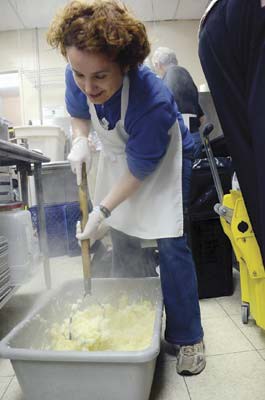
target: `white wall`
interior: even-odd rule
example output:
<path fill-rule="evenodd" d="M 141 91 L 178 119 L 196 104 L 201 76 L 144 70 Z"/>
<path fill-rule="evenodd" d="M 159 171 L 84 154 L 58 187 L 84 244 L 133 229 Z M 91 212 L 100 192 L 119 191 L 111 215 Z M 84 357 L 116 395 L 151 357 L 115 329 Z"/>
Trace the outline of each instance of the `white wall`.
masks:
<path fill-rule="evenodd" d="M 16 70 L 26 71 L 27 75 L 22 75 L 22 84 L 20 90 L 20 94 L 22 105 L 22 123 L 28 123 L 29 119 L 34 120 L 38 120 L 39 116 L 39 103 L 37 83 L 34 74 L 37 70 L 36 43 L 36 30 L 24 30 L 18 31 L 0 32 L 0 47 L 1 51 L 0 66 L 0 72 L 4 72 Z M 173 48 L 176 52 L 180 64 L 188 69 L 197 85 L 206 82 L 199 62 L 197 53 L 198 45 L 197 35 L 198 25 L 198 21 L 162 21 L 164 22 L 146 23 L 147 30 L 152 46 L 152 53 L 157 46 L 165 46 Z M 42 87 L 42 105 L 45 107 L 56 107 L 60 105 L 64 105 L 64 84 L 63 80 L 65 61 L 61 55 L 55 50 L 49 48 L 46 42 L 46 30 L 43 29 L 38 31 L 39 41 L 40 63 L 41 69 L 48 83 Z M 33 77 L 28 75 L 33 72 Z M 54 85 L 52 81 L 54 78 Z"/>
<path fill-rule="evenodd" d="M 39 96 L 37 74 L 38 65 L 36 51 L 36 30 L 23 30 L 19 31 L 0 32 L 0 47 L 1 51 L 0 66 L 0 72 L 4 72 L 18 70 L 21 74 L 21 84 L 20 88 L 21 106 L 22 113 L 18 116 L 22 119 L 21 123 L 26 124 L 31 120 L 37 123 L 40 119 L 39 104 Z M 42 106 L 48 106 L 55 107 L 59 104 L 64 104 L 64 76 L 65 60 L 55 51 L 49 48 L 46 42 L 46 30 L 43 29 L 38 31 L 41 74 L 43 73 L 45 77 L 45 84 L 42 88 Z M 59 80 L 59 73 L 61 76 Z"/>
<path fill-rule="evenodd" d="M 156 48 L 160 46 L 165 46 L 171 48 L 176 51 L 177 58 L 180 65 L 186 68 L 192 76 L 197 86 L 205 82 L 205 78 L 201 67 L 198 55 L 198 31 L 199 21 L 160 21 L 162 22 L 145 23 L 150 41 L 151 41 L 151 55 Z"/>
<path fill-rule="evenodd" d="M 0 95 L 0 117 L 3 116 L 3 99 Z"/>
<path fill-rule="evenodd" d="M 2 98 L 2 110 L 3 112 L 2 116 L 13 124 L 13 126 L 17 126 L 21 125 L 22 121 L 21 116 L 21 111 L 20 106 L 21 108 L 20 101 L 20 97 L 18 96 L 14 96 L 10 97 L 6 97 Z"/>

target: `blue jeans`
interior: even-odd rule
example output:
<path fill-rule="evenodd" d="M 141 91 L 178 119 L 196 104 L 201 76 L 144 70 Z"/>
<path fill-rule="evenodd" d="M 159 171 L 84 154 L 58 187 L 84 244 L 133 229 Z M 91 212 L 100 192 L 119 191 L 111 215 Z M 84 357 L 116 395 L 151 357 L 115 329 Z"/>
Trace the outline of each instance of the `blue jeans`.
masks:
<path fill-rule="evenodd" d="M 166 315 L 166 324 L 165 339 L 172 344 L 183 345 L 189 345 L 199 342 L 203 336 L 200 313 L 195 267 L 191 252 L 187 245 L 186 234 L 181 237 L 161 239 L 157 240 L 158 244 L 160 263 L 160 269 L 161 283 L 164 300 Z M 183 162 L 182 180 L 183 184 L 183 203 L 184 209 L 188 206 L 190 190 L 190 184 L 192 169 L 192 160 L 184 157 Z"/>
<path fill-rule="evenodd" d="M 200 133 L 198 132 L 194 132 L 196 133 L 192 133 L 192 135 L 194 142 L 194 150 L 193 155 L 194 159 L 198 159 L 202 158 L 202 153 L 203 145 L 201 140 Z"/>

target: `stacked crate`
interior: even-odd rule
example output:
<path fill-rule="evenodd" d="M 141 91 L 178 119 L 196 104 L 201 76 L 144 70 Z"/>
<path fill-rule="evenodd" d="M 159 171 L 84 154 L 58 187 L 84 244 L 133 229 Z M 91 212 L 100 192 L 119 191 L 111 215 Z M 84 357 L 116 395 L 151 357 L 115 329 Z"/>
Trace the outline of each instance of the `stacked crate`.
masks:
<path fill-rule="evenodd" d="M 6 239 L 2 236 L 0 236 L 0 302 L 11 290 L 10 277 L 10 273 L 8 263 L 8 243 Z"/>

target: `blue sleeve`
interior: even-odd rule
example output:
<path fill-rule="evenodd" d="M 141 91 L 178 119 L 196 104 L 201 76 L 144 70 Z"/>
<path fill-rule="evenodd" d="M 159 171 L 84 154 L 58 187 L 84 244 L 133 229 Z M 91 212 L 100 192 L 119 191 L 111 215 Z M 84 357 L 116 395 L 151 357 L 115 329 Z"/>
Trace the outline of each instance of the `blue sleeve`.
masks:
<path fill-rule="evenodd" d="M 66 108 L 71 117 L 86 119 L 91 119 L 87 102 L 87 99 L 85 95 L 79 88 L 76 84 L 74 80 L 72 71 L 69 63 L 66 68 L 65 75 L 66 90 L 65 93 L 65 100 Z"/>
<path fill-rule="evenodd" d="M 126 147 L 126 151 L 128 167 L 131 173 L 140 180 L 142 180 L 154 171 L 162 157 L 165 155 L 170 139 L 168 132 L 176 120 L 177 114 L 177 110 L 173 105 L 165 101 L 161 101 L 153 106 L 148 112 L 134 122 L 130 128 L 129 137 Z"/>

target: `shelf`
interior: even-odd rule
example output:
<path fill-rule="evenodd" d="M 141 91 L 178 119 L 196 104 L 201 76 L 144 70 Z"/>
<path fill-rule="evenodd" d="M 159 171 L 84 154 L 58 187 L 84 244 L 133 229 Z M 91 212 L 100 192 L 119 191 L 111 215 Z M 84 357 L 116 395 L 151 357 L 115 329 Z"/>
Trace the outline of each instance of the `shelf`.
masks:
<path fill-rule="evenodd" d="M 39 216 L 39 224 L 40 246 L 43 257 L 43 266 L 46 286 L 49 290 L 51 287 L 51 276 L 49 262 L 49 258 L 47 240 L 45 214 L 43 200 L 43 194 L 42 177 L 41 173 L 42 169 L 42 163 L 46 163 L 51 162 L 49 158 L 37 152 L 25 148 L 19 145 L 0 139 L 0 166 L 16 166 L 16 168 L 19 173 L 22 195 L 22 201 L 28 206 L 28 176 L 33 174 L 35 184 L 37 201 Z M 0 308 L 7 302 L 17 289 L 13 288 L 1 302 L 0 300 Z"/>
<path fill-rule="evenodd" d="M 17 164 L 18 162 L 31 163 L 36 163 L 49 162 L 50 160 L 49 158 L 44 156 L 41 154 L 27 149 L 19 145 L 0 139 L 0 166 L 9 166 Z"/>
<path fill-rule="evenodd" d="M 13 286 L 12 288 L 11 286 L 11 291 L 1 300 L 0 301 L 0 309 L 7 303 L 19 288 L 19 286 Z"/>

